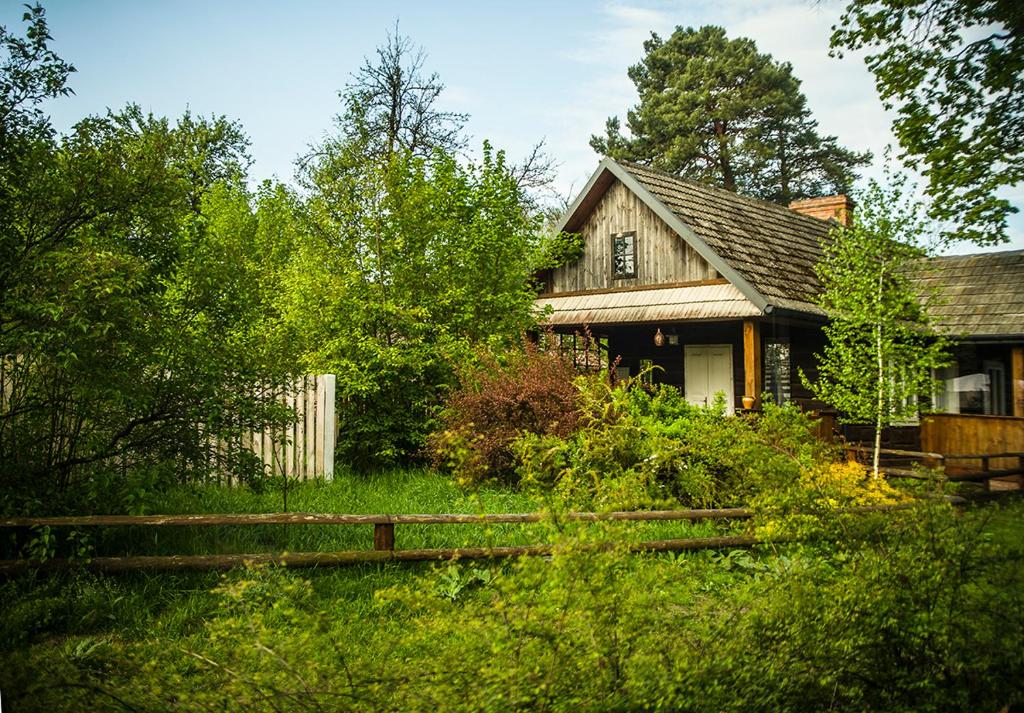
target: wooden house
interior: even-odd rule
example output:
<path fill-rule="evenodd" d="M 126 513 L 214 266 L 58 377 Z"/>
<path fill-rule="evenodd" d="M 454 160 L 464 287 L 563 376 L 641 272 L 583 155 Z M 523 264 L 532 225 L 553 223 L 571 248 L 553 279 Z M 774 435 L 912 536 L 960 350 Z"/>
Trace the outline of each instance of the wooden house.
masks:
<path fill-rule="evenodd" d="M 932 311 L 940 329 L 956 341 L 953 364 L 938 374 L 945 387 L 936 395 L 935 407 L 943 413 L 1000 416 L 1024 416 L 1024 250 L 1017 250 L 932 258 L 917 274 L 917 282 L 938 296 Z"/>
<path fill-rule="evenodd" d="M 832 221 L 848 222 L 853 206 L 844 195 L 798 201 L 786 207 L 696 183 L 641 166 L 605 158 L 568 210 L 560 228 L 583 235 L 585 246 L 582 258 L 544 274 L 545 287 L 535 303 L 547 312 L 546 322 L 555 332 L 569 335 L 587 328 L 624 377 L 647 373 L 652 380 L 678 386 L 692 403 L 703 404 L 722 391 L 732 412 L 754 402 L 766 391 L 778 402 L 794 401 L 807 408 L 821 408 L 799 378 L 798 368 L 813 378 L 816 370 L 814 354 L 822 350 L 824 314 L 813 302 L 821 288 L 814 271 Z M 947 295 L 945 311 L 937 315 L 940 325 L 959 340 L 957 365 L 943 377 L 948 393 L 935 395 L 938 406 L 958 411 L 1024 416 L 1024 251 L 936 259 L 920 280 L 937 286 Z"/>
<path fill-rule="evenodd" d="M 545 274 L 545 288 L 536 303 L 549 311 L 546 322 L 555 332 L 570 333 L 587 327 L 617 363 L 619 377 L 647 373 L 653 381 L 677 385 L 691 402 L 704 405 L 718 392 L 724 392 L 730 413 L 769 391 L 779 402 L 791 400 L 811 405 L 811 396 L 798 377 L 797 368 L 814 374 L 814 353 L 822 347 L 823 312 L 812 302 L 820 287 L 812 268 L 821 256 L 820 244 L 830 228 L 825 218 L 846 219 L 852 206 L 844 196 L 805 202 L 814 215 L 675 177 L 649 168 L 605 158 L 567 212 L 560 230 L 582 234 L 586 246 L 581 259 Z"/>

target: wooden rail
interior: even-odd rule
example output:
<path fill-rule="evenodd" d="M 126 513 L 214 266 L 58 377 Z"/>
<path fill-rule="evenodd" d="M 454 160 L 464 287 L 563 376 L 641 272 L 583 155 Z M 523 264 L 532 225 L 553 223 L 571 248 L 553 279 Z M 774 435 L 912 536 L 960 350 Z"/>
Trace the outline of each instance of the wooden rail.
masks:
<path fill-rule="evenodd" d="M 395 524 L 476 524 L 529 523 L 538 522 L 549 516 L 543 513 L 445 514 L 374 514 L 366 515 L 299 513 L 271 513 L 267 514 L 218 514 L 127 516 L 86 516 L 15 518 L 0 520 L 0 528 L 25 528 L 45 526 L 59 527 L 134 526 L 152 527 L 177 526 L 276 525 L 300 524 L 309 525 L 374 525 L 373 545 L 374 551 L 395 552 Z M 646 511 L 570 512 L 563 516 L 566 520 L 583 521 L 694 521 L 714 519 L 745 519 L 753 516 L 753 511 L 747 508 L 725 508 L 721 509 L 701 509 Z M 203 559 L 185 558 L 199 568 L 210 568 Z M 148 558 L 141 558 L 139 568 L 153 568 Z M 334 553 L 344 555 L 343 560 L 350 554 L 361 557 L 365 552 Z M 167 562 L 160 567 L 177 568 L 173 562 Z M 100 566 L 119 567 L 114 563 Z"/>
<path fill-rule="evenodd" d="M 61 559 L 37 560 L 0 560 L 0 575 L 13 575 L 32 570 L 46 571 L 78 566 L 101 572 L 120 572 L 140 570 L 158 570 L 163 571 L 228 569 L 248 563 L 272 563 L 293 567 L 335 566 L 390 561 L 424 561 L 493 558 L 552 554 L 553 545 L 432 549 L 395 549 L 395 524 L 469 524 L 538 522 L 550 516 L 544 513 L 350 515 L 344 514 L 269 513 L 265 514 L 229 514 L 12 518 L 0 520 L 0 530 L 43 526 L 77 527 L 118 526 L 144 526 L 148 527 L 283 524 L 374 525 L 374 550 L 268 554 L 193 555 L 102 557 L 74 560 Z M 562 515 L 565 519 L 579 521 L 694 521 L 714 519 L 750 519 L 755 512 L 748 508 L 647 511 L 573 512 Z M 715 537 L 660 540 L 628 544 L 630 551 L 674 551 L 754 546 L 762 541 L 746 536 L 721 536 Z M 863 513 L 907 509 L 914 504 L 850 507 L 845 513 Z M 944 500 L 957 504 L 965 502 L 962 498 L 946 496 Z"/>
<path fill-rule="evenodd" d="M 310 525 L 451 524 L 528 523 L 541 521 L 550 516 L 544 513 L 529 513 L 455 514 L 375 514 L 287 513 L 147 515 L 140 516 L 118 515 L 11 518 L 0 519 L 0 528 L 19 528 L 41 526 L 75 527 L 108 526 L 189 526 L 306 524 Z M 754 512 L 748 508 L 590 512 L 570 512 L 563 515 L 564 519 L 580 521 L 638 521 L 749 518 Z"/>
<path fill-rule="evenodd" d="M 52 559 L 43 561 L 33 560 L 14 560 L 0 561 L 0 575 L 18 575 L 32 570 L 50 571 L 79 566 L 92 571 L 111 573 L 146 570 L 152 571 L 224 570 L 248 564 L 275 564 L 287 567 L 327 567 L 396 561 L 441 561 L 459 559 L 496 559 L 523 556 L 551 555 L 557 547 L 550 545 L 528 545 L 530 546 L 478 547 L 435 549 L 382 550 L 272 554 L 108 557 L 98 557 L 81 560 Z M 660 540 L 626 544 L 626 548 L 633 552 L 658 552 L 749 547 L 765 542 L 759 539 L 747 536 L 721 536 L 715 537 Z M 615 545 L 582 545 L 582 549 L 603 549 Z"/>

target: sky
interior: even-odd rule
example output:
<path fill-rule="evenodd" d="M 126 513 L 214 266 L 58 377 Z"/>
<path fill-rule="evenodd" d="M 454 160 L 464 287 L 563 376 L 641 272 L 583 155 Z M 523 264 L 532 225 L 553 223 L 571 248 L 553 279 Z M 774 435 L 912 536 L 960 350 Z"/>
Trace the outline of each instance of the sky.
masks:
<path fill-rule="evenodd" d="M 889 117 L 877 99 L 872 78 L 857 55 L 835 60 L 828 56 L 828 36 L 844 5 L 834 0 L 637 0 L 630 2 L 545 1 L 489 2 L 304 0 L 300 3 L 263 0 L 50 0 L 45 3 L 55 52 L 78 68 L 70 83 L 76 94 L 48 106 L 58 130 L 67 130 L 80 118 L 133 103 L 158 115 L 177 116 L 187 109 L 201 115 L 222 114 L 239 121 L 252 141 L 252 177 L 292 180 L 295 159 L 329 132 L 340 107 L 338 91 L 395 26 L 427 53 L 426 69 L 438 73 L 446 88 L 439 101 L 440 109 L 470 114 L 467 129 L 476 147 L 486 138 L 516 161 L 542 138 L 559 167 L 555 188 L 563 197 L 580 190 L 600 159 L 587 143 L 611 115 L 622 116 L 638 99 L 626 72 L 643 54 L 642 44 L 652 31 L 667 37 L 676 26 L 722 25 L 731 37 L 747 36 L 777 60 L 790 62 L 823 133 L 835 135 L 846 148 L 872 151 L 877 159 L 864 175 L 880 177 L 884 147 L 893 142 Z M 0 23 L 14 31 L 24 9 L 17 0 L 0 0 Z M 1024 215 L 1010 220 L 1011 248 L 1024 249 Z M 1024 185 L 1006 193 L 1015 206 L 1024 208 Z M 975 246 L 953 245 L 950 252 L 977 252 Z"/>

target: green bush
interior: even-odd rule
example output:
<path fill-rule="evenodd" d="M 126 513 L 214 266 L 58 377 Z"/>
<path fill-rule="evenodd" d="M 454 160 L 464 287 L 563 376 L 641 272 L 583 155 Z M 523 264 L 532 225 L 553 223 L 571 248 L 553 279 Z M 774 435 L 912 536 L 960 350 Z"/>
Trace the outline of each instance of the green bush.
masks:
<path fill-rule="evenodd" d="M 709 409 L 692 406 L 672 387 L 609 386 L 603 379 L 589 378 L 578 381 L 580 408 L 579 427 L 567 437 L 525 434 L 514 445 L 521 481 L 527 487 L 556 494 L 557 501 L 579 506 L 627 508 L 669 502 L 699 507 L 745 503 L 756 493 L 798 483 L 802 473 L 833 457 L 829 447 L 816 438 L 812 421 L 795 407 L 767 405 L 759 418 L 727 417 L 722 400 Z"/>

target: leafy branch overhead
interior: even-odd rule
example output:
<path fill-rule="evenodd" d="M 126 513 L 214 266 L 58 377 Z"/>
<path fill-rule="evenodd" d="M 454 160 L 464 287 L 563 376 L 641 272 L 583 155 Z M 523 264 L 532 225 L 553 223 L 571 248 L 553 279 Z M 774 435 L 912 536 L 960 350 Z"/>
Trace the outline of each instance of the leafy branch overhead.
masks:
<path fill-rule="evenodd" d="M 1024 5 L 1017 0 L 854 0 L 848 4 L 830 39 L 834 54 L 840 57 L 847 51 L 864 51 L 866 64 L 875 77 L 878 92 L 886 107 L 897 112 L 892 126 L 910 166 L 927 175 L 932 217 L 947 223 L 946 239 L 966 239 L 985 246 L 1007 241 L 1007 217 L 1018 211 L 1006 198 L 1006 190 L 1024 181 Z"/>

